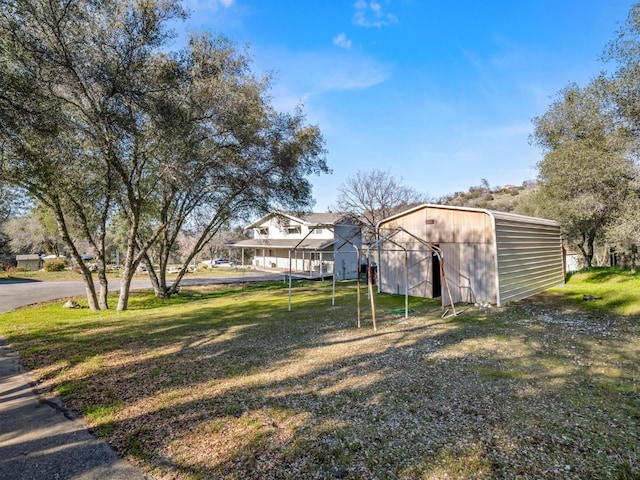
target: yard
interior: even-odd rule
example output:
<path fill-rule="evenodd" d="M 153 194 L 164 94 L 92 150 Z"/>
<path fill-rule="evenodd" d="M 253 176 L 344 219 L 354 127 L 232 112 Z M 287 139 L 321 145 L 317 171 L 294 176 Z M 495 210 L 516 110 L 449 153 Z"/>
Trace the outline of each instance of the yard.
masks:
<path fill-rule="evenodd" d="M 59 302 L 0 315 L 0 329 L 36 376 L 44 395 L 58 394 L 123 455 L 161 479 L 399 479 L 588 478 L 639 479 L 640 471 L 640 276 L 604 270 L 573 276 L 567 286 L 500 309 L 467 308 L 461 316 L 442 319 L 437 301 L 411 298 L 409 319 L 395 312 L 404 305 L 404 297 L 380 295 L 377 299 L 378 330 L 374 333 L 366 307 L 362 328 L 356 328 L 356 294 L 354 282 L 338 283 L 336 305 L 331 307 L 331 284 L 299 283 L 294 290 L 292 312 L 287 311 L 288 290 L 280 283 L 183 289 L 179 296 L 163 303 L 147 293 L 134 294 L 129 312 L 98 312 L 62 309 Z M 582 300 L 585 293 L 603 299 Z"/>
<path fill-rule="evenodd" d="M 8 271 L 0 270 L 0 285 L 3 280 L 17 280 L 48 281 L 82 281 L 82 276 L 80 272 L 71 269 L 55 272 L 47 272 L 43 270 L 31 271 L 12 269 Z M 198 278 L 215 277 L 236 276 L 246 269 L 226 265 L 209 268 L 204 267 L 198 269 Z M 108 280 L 119 280 L 123 274 L 121 270 L 116 269 L 107 271 Z M 171 266 L 167 273 L 171 276 L 180 270 L 175 266 Z M 147 272 L 140 271 L 137 274 L 147 279 Z M 191 271 L 187 271 L 187 277 L 193 273 Z M 97 281 L 97 274 L 94 273 L 94 280 Z"/>

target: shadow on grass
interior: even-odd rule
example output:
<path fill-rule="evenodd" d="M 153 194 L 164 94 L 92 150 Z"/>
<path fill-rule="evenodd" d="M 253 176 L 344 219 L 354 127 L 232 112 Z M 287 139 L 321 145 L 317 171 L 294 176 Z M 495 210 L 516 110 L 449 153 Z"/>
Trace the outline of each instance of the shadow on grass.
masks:
<path fill-rule="evenodd" d="M 0 284 L 12 284 L 27 283 L 42 282 L 42 280 L 38 279 L 28 278 L 24 278 L 13 276 L 8 276 L 6 277 L 0 277 Z"/>
<path fill-rule="evenodd" d="M 618 282 L 627 280 L 640 278 L 640 272 L 633 273 L 629 270 L 618 267 L 593 267 L 581 270 L 577 272 L 573 272 L 567 280 L 568 281 L 575 276 L 579 276 L 584 273 L 587 278 L 583 281 L 590 283 L 599 283 L 599 284 L 613 281 Z"/>
<path fill-rule="evenodd" d="M 640 432 L 637 384 L 633 380 L 639 362 L 631 338 L 622 328 L 615 338 L 595 328 L 592 318 L 564 321 L 547 303 L 518 305 L 491 315 L 464 315 L 448 320 L 426 315 L 405 320 L 397 315 L 379 315 L 380 330 L 373 332 L 365 309 L 362 329 L 355 329 L 355 291 L 350 284 L 337 289 L 335 306 L 330 305 L 330 289 L 319 284 L 294 289 L 292 312 L 287 311 L 287 288 L 274 284 L 242 289 L 184 291 L 167 306 L 155 307 L 159 301 L 143 296 L 132 298 L 131 306 L 140 310 L 96 319 L 81 316 L 31 333 L 13 333 L 11 343 L 22 351 L 34 349 L 29 361 L 37 368 L 53 367 L 48 383 L 64 395 L 69 406 L 83 412 L 114 412 L 96 421 L 96 428 L 123 454 L 142 461 L 161 475 L 169 473 L 189 478 L 427 478 L 446 475 L 456 478 L 514 478 L 521 474 L 541 478 L 561 478 L 568 470 L 577 478 L 612 477 L 622 471 L 639 472 L 637 441 Z M 382 310 L 403 305 L 404 297 L 378 296 Z M 438 311 L 436 302 L 412 299 L 412 309 Z"/>
<path fill-rule="evenodd" d="M 640 274 L 633 274 L 629 271 L 618 268 L 597 267 L 586 271 L 576 272 L 564 286 L 553 289 L 549 292 L 545 292 L 544 296 L 557 303 L 565 303 L 565 306 L 582 309 L 601 314 L 605 316 L 618 315 L 633 317 L 640 315 Z"/>

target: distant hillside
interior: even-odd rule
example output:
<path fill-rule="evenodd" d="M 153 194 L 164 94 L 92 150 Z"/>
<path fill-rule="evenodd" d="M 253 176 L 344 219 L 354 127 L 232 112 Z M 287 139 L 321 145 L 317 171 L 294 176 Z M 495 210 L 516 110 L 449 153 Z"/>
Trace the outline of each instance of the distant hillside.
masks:
<path fill-rule="evenodd" d="M 535 216 L 537 212 L 535 200 L 535 194 L 537 190 L 535 182 L 529 181 L 524 182 L 519 186 L 511 185 L 491 188 L 486 181 L 483 181 L 483 185 L 470 187 L 467 192 L 457 192 L 452 195 L 441 198 L 437 203 L 446 205 L 472 207 Z"/>

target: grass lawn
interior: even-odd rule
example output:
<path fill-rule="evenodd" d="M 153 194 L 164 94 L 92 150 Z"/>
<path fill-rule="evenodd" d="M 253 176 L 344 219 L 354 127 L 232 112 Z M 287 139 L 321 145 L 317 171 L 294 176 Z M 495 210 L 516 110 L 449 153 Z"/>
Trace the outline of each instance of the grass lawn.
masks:
<path fill-rule="evenodd" d="M 69 280 L 74 281 L 82 281 L 82 275 L 71 270 L 66 270 L 58 272 L 46 272 L 42 270 L 38 271 L 14 271 L 12 272 L 0 270 L 0 286 L 3 280 L 20 280 L 43 281 L 65 281 Z"/>
<path fill-rule="evenodd" d="M 62 309 L 59 302 L 0 315 L 0 330 L 39 380 L 43 394 L 58 394 L 123 455 L 162 479 L 516 479 L 640 479 L 640 276 L 602 270 L 573 276 L 566 286 L 503 308 L 486 310 L 470 307 L 460 316 L 442 319 L 437 301 L 411 298 L 409 319 L 393 311 L 404 306 L 404 297 L 377 295 L 378 330 L 374 333 L 363 287 L 363 327 L 356 329 L 356 293 L 354 283 L 338 283 L 336 305 L 331 306 L 331 284 L 305 282 L 294 289 L 291 312 L 287 311 L 288 291 L 280 282 L 247 287 L 219 286 L 183 289 L 179 296 L 163 303 L 147 293 L 135 293 L 126 313 Z M 581 300 L 584 294 L 604 298 L 590 301 Z"/>

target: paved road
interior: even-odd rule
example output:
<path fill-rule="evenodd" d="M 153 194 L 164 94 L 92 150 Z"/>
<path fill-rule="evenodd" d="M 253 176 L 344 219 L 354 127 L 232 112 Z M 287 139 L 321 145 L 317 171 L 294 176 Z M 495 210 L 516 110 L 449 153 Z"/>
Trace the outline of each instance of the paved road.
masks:
<path fill-rule="evenodd" d="M 57 399 L 51 400 L 40 397 L 34 390 L 35 382 L 22 367 L 18 357 L 8 346 L 6 340 L 0 337 L 0 480 L 142 480 L 148 478 L 144 472 L 122 460 L 108 444 L 95 438 L 88 430 L 86 425 L 71 412 Z M 1 281 L 0 286 L 0 313 L 40 301 L 81 295 L 85 293 L 83 282 L 11 282 Z M 181 284 L 207 284 L 230 283 L 245 281 L 262 281 L 278 279 L 278 275 L 247 272 L 239 276 L 231 278 L 187 278 Z M 131 288 L 137 289 L 150 287 L 149 280 L 135 280 Z M 118 290 L 118 282 L 112 282 L 109 289 Z"/>
<path fill-rule="evenodd" d="M 0 313 L 12 310 L 20 307 L 37 303 L 41 301 L 77 296 L 86 294 L 84 283 L 80 281 L 57 281 L 47 282 L 33 281 L 10 280 L 0 282 Z M 181 286 L 232 283 L 247 281 L 269 281 L 281 278 L 278 274 L 251 271 L 247 271 L 232 277 L 209 277 L 197 278 L 187 277 L 182 280 Z M 132 289 L 138 289 L 151 288 L 150 280 L 146 279 L 135 279 L 132 283 Z M 118 291 L 120 285 L 119 281 L 110 281 L 109 285 L 110 291 Z"/>

